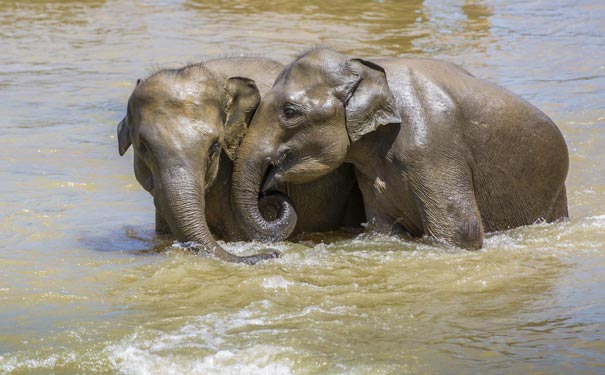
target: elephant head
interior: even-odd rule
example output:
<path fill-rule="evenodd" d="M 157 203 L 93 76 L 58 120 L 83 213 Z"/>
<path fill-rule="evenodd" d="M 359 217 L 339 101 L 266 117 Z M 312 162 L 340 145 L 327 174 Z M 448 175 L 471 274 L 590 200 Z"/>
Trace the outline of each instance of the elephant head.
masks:
<path fill-rule="evenodd" d="M 264 217 L 258 211 L 257 201 L 260 194 L 283 182 L 304 183 L 314 180 L 332 171 L 344 162 L 350 145 L 382 125 L 402 122 L 395 109 L 394 98 L 388 86 L 384 69 L 377 65 L 360 59 L 351 59 L 330 49 L 320 48 L 308 52 L 283 69 L 272 88 L 264 97 L 256 111 L 248 132 L 238 152 L 235 164 L 232 193 L 235 211 L 240 213 L 243 226 L 253 232 L 250 236 L 279 237 L 274 233 L 267 233 Z"/>
<path fill-rule="evenodd" d="M 117 126 L 119 151 L 122 156 L 132 144 L 134 151 L 134 170 L 136 178 L 143 188 L 153 196 L 156 209 L 156 220 L 164 221 L 168 228 L 180 242 L 190 241 L 196 243 L 198 247 L 223 260 L 253 264 L 259 260 L 276 257 L 278 253 L 269 253 L 240 257 L 230 254 L 218 245 L 210 232 L 205 215 L 205 194 L 216 178 L 222 151 L 232 160 L 261 97 L 253 80 L 240 77 L 234 77 L 221 81 L 202 65 L 193 65 L 177 70 L 162 70 L 143 80 L 139 80 L 128 101 L 127 114 Z"/>

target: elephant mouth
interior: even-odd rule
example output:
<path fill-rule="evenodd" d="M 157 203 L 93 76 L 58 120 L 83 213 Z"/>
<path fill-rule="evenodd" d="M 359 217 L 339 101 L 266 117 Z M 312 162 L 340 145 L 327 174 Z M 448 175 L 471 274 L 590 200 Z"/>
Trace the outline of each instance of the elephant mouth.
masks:
<path fill-rule="evenodd" d="M 275 159 L 269 158 L 266 159 L 265 170 L 261 184 L 260 192 L 265 193 L 271 190 L 276 190 L 278 185 L 283 182 L 285 182 L 286 175 L 284 165 L 288 163 L 286 161 L 290 154 L 290 150 L 286 149 Z"/>
<path fill-rule="evenodd" d="M 277 185 L 283 181 L 284 176 L 282 172 L 280 167 L 273 166 L 272 164 L 269 164 L 265 172 L 264 177 L 261 183 L 261 189 L 260 191 L 262 195 L 272 190 L 276 190 Z"/>

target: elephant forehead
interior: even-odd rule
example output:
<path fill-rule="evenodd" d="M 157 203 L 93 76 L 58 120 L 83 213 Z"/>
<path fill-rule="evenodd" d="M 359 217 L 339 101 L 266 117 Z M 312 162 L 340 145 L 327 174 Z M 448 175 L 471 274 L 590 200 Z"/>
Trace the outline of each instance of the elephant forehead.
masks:
<path fill-rule="evenodd" d="M 168 147 L 164 151 L 168 152 L 168 149 L 172 150 L 171 152 L 179 151 L 192 152 L 196 153 L 201 152 L 203 153 L 211 143 L 221 136 L 219 128 L 205 121 L 196 121 L 183 117 L 175 118 L 172 127 L 161 127 L 154 129 L 154 138 L 158 142 L 166 145 Z"/>
<path fill-rule="evenodd" d="M 273 89 L 278 98 L 277 102 L 285 103 L 286 102 L 296 103 L 311 108 L 318 108 L 332 105 L 335 97 L 335 89 L 340 85 L 327 72 L 313 68 L 305 64 L 301 66 L 295 66 L 288 75 L 283 77 L 283 79 L 277 82 Z"/>
<path fill-rule="evenodd" d="M 285 102 L 295 103 L 312 108 L 318 108 L 326 105 L 331 102 L 332 92 L 333 90 L 323 82 L 308 82 L 305 84 L 301 84 L 297 82 L 288 82 L 277 89 L 278 95 L 278 102 L 286 103 Z"/>
<path fill-rule="evenodd" d="M 164 74 L 160 74 L 151 77 L 144 81 L 137 87 L 133 93 L 133 97 L 140 101 L 147 101 L 160 102 L 165 101 L 177 103 L 181 102 L 186 103 L 191 102 L 195 103 L 206 98 L 212 98 L 216 96 L 217 86 L 211 81 L 206 80 L 205 77 L 200 77 L 187 79 L 176 75 Z"/>
<path fill-rule="evenodd" d="M 214 140 L 222 136 L 222 130 L 220 117 L 216 110 L 212 116 L 208 113 L 204 116 L 193 116 L 185 112 L 167 111 L 156 106 L 153 111 L 148 111 L 142 114 L 137 133 L 152 143 L 172 143 L 177 148 L 185 147 L 196 144 L 198 145 L 206 140 Z"/>
<path fill-rule="evenodd" d="M 164 127 L 173 127 L 175 122 L 182 123 L 186 121 L 182 120 L 175 120 L 181 118 L 191 119 L 194 124 L 197 121 L 205 121 L 211 124 L 220 122 L 220 117 L 222 105 L 221 98 L 213 94 L 212 89 L 200 84 L 199 88 L 189 84 L 183 85 L 159 85 L 155 84 L 136 91 L 131 98 L 131 102 L 133 105 L 133 111 L 138 113 L 142 117 L 142 121 Z M 194 127 L 201 127 L 197 125 Z"/>
<path fill-rule="evenodd" d="M 166 129 L 167 131 L 172 133 L 173 136 L 179 136 L 184 140 L 196 141 L 202 139 L 215 139 L 221 135 L 220 128 L 215 121 L 211 121 L 204 119 L 195 119 L 188 116 L 178 116 L 176 119 L 175 129 Z"/>
<path fill-rule="evenodd" d="M 324 84 L 328 86 L 338 86 L 348 79 L 350 70 L 345 57 L 339 54 L 335 54 L 328 50 L 317 50 L 318 53 L 311 52 L 308 54 L 292 63 L 285 71 L 282 77 L 284 81 L 299 81 L 308 84 Z M 330 52 L 328 55 L 324 52 Z"/>
<path fill-rule="evenodd" d="M 220 96 L 218 86 L 213 82 L 202 80 L 182 80 L 177 84 L 173 85 L 172 96 L 175 100 L 180 100 L 184 102 L 196 102 L 194 103 L 205 101 L 219 101 L 216 99 Z"/>

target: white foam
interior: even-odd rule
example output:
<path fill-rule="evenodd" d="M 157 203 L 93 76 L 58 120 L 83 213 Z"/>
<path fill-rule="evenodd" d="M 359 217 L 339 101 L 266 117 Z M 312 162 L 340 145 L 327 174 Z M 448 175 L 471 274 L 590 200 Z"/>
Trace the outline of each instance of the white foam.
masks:
<path fill-rule="evenodd" d="M 9 357 L 0 356 L 0 373 L 10 373 L 17 370 L 34 369 L 52 369 L 56 367 L 59 362 L 64 364 L 67 363 L 74 363 L 77 358 L 76 354 L 72 352 L 67 352 L 59 354 L 52 354 L 43 358 L 35 359 L 28 358 L 23 360 L 20 355 Z"/>
<path fill-rule="evenodd" d="M 4 374 L 5 373 L 7 374 L 12 372 L 16 370 L 17 362 L 16 358 L 12 357 L 5 357 L 4 355 L 0 354 L 0 372 Z"/>
<path fill-rule="evenodd" d="M 259 301 L 233 314 L 226 315 L 222 312 L 211 313 L 200 317 L 177 330 L 170 332 L 153 331 L 140 328 L 138 332 L 125 338 L 115 345 L 106 348 L 106 356 L 117 371 L 127 374 L 145 375 L 150 374 L 290 374 L 292 366 L 285 355 L 292 352 L 291 348 L 248 342 L 244 335 L 234 343 L 232 339 L 248 327 L 258 327 L 267 326 L 263 311 L 271 307 L 270 301 Z M 173 353 L 189 353 L 186 355 L 177 355 Z"/>
<path fill-rule="evenodd" d="M 598 216 L 589 217 L 588 219 L 594 220 L 597 221 L 605 221 L 605 215 L 596 215 Z"/>
<path fill-rule="evenodd" d="M 510 232 L 504 232 L 500 233 L 494 234 L 485 238 L 484 243 L 484 249 L 489 250 L 489 249 L 498 248 L 520 249 L 527 247 L 520 244 L 518 240 L 512 237 Z"/>
<path fill-rule="evenodd" d="M 286 279 L 280 276 L 271 276 L 273 277 L 269 277 L 263 278 L 262 285 L 264 288 L 271 289 L 286 289 L 290 286 L 294 284 L 293 282 Z"/>
<path fill-rule="evenodd" d="M 198 374 L 202 375 L 225 374 L 261 375 L 266 374 L 291 374 L 291 364 L 285 359 L 285 354 L 292 351 L 291 349 L 268 345 L 255 345 L 245 348 L 235 348 L 219 350 L 214 353 L 199 359 L 192 359 L 187 357 L 171 355 L 169 351 L 156 352 L 153 345 L 145 348 L 144 343 L 130 340 L 112 348 L 109 357 L 110 361 L 116 370 L 125 374 L 140 375 L 163 374 L 173 375 L 188 374 Z"/>
<path fill-rule="evenodd" d="M 236 351 L 224 350 L 220 351 L 213 355 L 206 357 L 201 361 L 192 366 L 192 371 L 187 373 L 210 374 L 240 374 L 244 375 L 265 374 L 293 374 L 289 364 L 276 362 L 275 357 L 285 354 L 289 350 L 269 345 L 254 345 L 252 347 Z"/>
<path fill-rule="evenodd" d="M 276 308 L 268 299 L 254 302 L 235 313 L 221 311 L 199 316 L 180 328 L 170 332 L 157 331 L 140 327 L 137 332 L 106 348 L 104 354 L 117 372 L 136 375 L 163 374 L 292 374 L 294 365 L 291 359 L 294 348 L 276 345 L 271 339 L 268 344 L 251 339 L 243 332 L 263 331 L 263 336 L 272 335 L 272 324 L 315 314 L 326 314 L 334 316 L 349 314 L 352 307 L 338 306 L 331 308 L 314 305 L 277 315 L 270 313 Z M 278 286 L 289 285 L 293 282 L 277 277 L 269 279 L 268 284 Z"/>

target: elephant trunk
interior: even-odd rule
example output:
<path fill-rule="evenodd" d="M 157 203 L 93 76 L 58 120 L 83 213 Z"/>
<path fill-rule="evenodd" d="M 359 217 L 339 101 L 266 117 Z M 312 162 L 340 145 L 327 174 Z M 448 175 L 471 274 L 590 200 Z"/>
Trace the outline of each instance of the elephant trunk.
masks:
<path fill-rule="evenodd" d="M 249 238 L 268 242 L 284 240 L 293 232 L 296 225 L 297 215 L 292 203 L 286 195 L 278 192 L 260 193 L 261 185 L 271 165 L 269 158 L 262 155 L 254 155 L 247 152 L 250 148 L 254 148 L 253 142 L 249 142 L 245 139 L 239 150 L 234 167 L 233 179 L 232 200 L 236 214 L 242 229 Z"/>
<path fill-rule="evenodd" d="M 203 183 L 195 183 L 195 179 L 186 172 L 181 171 L 177 173 L 167 173 L 162 177 L 161 190 L 155 192 L 162 195 L 163 199 L 156 199 L 156 205 L 165 217 L 171 230 L 178 240 L 184 242 L 190 241 L 195 243 L 195 250 L 205 252 L 222 260 L 232 262 L 253 264 L 261 260 L 277 257 L 279 253 L 274 252 L 249 256 L 237 256 L 228 252 L 218 245 L 210 231 L 205 218 L 205 200 Z"/>

